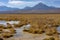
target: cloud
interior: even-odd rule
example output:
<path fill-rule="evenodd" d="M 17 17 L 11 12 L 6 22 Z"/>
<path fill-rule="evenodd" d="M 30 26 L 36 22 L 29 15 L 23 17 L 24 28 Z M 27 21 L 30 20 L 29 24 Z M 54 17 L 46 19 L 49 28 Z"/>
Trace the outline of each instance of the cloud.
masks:
<path fill-rule="evenodd" d="M 60 1 L 58 0 L 7 0 L 9 1 L 5 0 L 0 0 L 0 6 L 4 6 L 3 5 L 8 7 L 17 8 L 23 8 L 27 6 L 32 7 L 41 2 L 49 6 L 57 6 L 55 7 L 59 6 L 60 7 L 59 3 L 60 5 Z"/>
<path fill-rule="evenodd" d="M 7 4 L 6 6 L 11 7 L 19 8 L 23 8 L 27 6 L 31 7 L 34 6 L 40 2 L 36 2 L 32 1 L 33 2 L 29 1 L 22 1 L 10 0 Z"/>
<path fill-rule="evenodd" d="M 41 1 L 39 0 L 10 0 L 13 1 Z"/>

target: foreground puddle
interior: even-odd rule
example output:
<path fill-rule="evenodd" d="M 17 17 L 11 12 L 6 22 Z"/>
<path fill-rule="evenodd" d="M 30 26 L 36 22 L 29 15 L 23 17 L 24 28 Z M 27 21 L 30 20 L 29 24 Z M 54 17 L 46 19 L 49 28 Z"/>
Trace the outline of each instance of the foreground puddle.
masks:
<path fill-rule="evenodd" d="M 12 38 L 19 37 L 23 37 L 24 35 L 27 36 L 29 36 L 23 32 L 24 28 L 28 30 L 31 25 L 30 24 L 26 24 L 28 25 L 25 25 L 19 28 L 13 28 L 17 31 L 16 32 Z M 2 24 L 3 25 L 7 25 L 7 23 L 12 24 L 10 25 L 17 24 L 21 21 L 0 21 L 0 26 Z M 9 29 L 5 30 L 3 31 L 9 31 L 7 30 Z M 9 39 L 10 39 L 10 38 L 9 37 Z"/>
<path fill-rule="evenodd" d="M 27 29 L 32 25 L 29 24 L 27 25 L 25 25 L 20 28 L 15 28 L 16 32 L 15 36 L 13 37 L 20 37 L 24 35 L 23 31 L 25 27 Z"/>
<path fill-rule="evenodd" d="M 27 30 L 29 29 L 31 25 L 30 24 L 26 24 L 28 25 L 25 25 L 19 28 L 13 28 L 17 31 L 16 32 L 13 37 L 6 39 L 7 40 L 30 40 L 28 39 L 35 40 L 42 40 L 46 37 L 50 37 L 45 34 L 34 34 L 23 32 L 24 29 L 28 29 Z M 0 21 L 0 24 L 6 25 L 8 23 L 12 25 L 15 24 L 17 24 L 21 21 Z M 59 28 L 58 26 L 57 31 L 60 32 L 60 27 Z M 7 30 L 6 29 L 6 31 L 7 31 Z"/>
<path fill-rule="evenodd" d="M 60 33 L 60 26 L 57 28 L 57 32 Z"/>
<path fill-rule="evenodd" d="M 5 25 L 7 25 L 7 23 L 12 24 L 17 24 L 21 21 L 0 21 L 0 24 Z"/>

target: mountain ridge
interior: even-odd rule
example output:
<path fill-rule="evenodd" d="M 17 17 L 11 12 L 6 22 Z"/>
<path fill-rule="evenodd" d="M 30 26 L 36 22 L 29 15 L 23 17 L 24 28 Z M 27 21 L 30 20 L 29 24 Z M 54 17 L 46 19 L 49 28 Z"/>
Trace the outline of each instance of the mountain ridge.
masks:
<path fill-rule="evenodd" d="M 0 6 L 0 11 L 4 11 L 13 10 L 20 10 L 17 8 L 13 8 L 4 6 Z"/>
<path fill-rule="evenodd" d="M 60 8 L 57 8 L 52 6 L 48 6 L 43 3 L 40 3 L 38 4 L 33 7 L 26 7 L 23 9 L 14 8 L 6 7 L 7 6 L 3 7 L 0 7 L 0 10 L 2 9 L 3 10 L 8 10 L 3 12 L 4 11 L 0 11 L 0 12 L 1 13 L 60 13 Z"/>

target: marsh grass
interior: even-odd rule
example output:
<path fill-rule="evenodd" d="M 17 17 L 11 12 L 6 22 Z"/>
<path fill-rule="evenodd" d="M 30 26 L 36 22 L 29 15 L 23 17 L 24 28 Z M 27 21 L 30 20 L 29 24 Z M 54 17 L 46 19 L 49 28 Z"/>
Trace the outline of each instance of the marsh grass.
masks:
<path fill-rule="evenodd" d="M 0 17 L 0 20 L 4 20 L 8 21 L 15 20 L 22 21 L 18 24 L 13 24 L 15 28 L 18 28 L 23 26 L 24 25 L 30 24 L 32 26 L 28 29 L 30 30 L 23 29 L 25 30 L 22 31 L 31 33 L 36 34 L 41 34 L 45 33 L 46 35 L 51 36 L 55 34 L 57 34 L 57 30 L 56 29 L 60 24 L 60 14 L 9 14 L 11 15 L 7 14 L 2 14 L 4 15 L 0 15 L 1 19 Z M 8 25 L 6 29 L 10 29 L 12 31 L 12 35 L 15 31 L 13 27 L 12 29 L 12 27 L 8 22 L 7 25 Z M 6 32 L 4 35 L 5 38 L 7 34 L 9 37 L 10 33 L 9 36 Z M 55 40 L 52 38 L 50 39 L 44 39 L 47 40 Z M 3 28 L 0 28 L 1 31 Z M 58 40 L 57 38 L 56 40 Z M 2 26 L 1 25 L 1 27 L 2 27 Z"/>
<path fill-rule="evenodd" d="M 42 39 L 45 40 L 55 40 L 55 38 L 51 37 L 49 38 Z"/>

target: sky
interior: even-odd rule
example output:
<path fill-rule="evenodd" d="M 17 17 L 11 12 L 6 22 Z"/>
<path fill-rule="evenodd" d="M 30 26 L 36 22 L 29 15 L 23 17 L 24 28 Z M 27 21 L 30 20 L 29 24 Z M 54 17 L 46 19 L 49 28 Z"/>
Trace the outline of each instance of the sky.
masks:
<path fill-rule="evenodd" d="M 0 6 L 5 6 L 15 8 L 20 8 L 20 9 L 24 8 L 28 6 L 28 7 L 32 7 L 38 4 L 39 3 L 43 3 L 49 6 L 60 7 L 60 0 L 0 0 Z"/>

